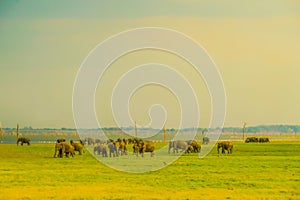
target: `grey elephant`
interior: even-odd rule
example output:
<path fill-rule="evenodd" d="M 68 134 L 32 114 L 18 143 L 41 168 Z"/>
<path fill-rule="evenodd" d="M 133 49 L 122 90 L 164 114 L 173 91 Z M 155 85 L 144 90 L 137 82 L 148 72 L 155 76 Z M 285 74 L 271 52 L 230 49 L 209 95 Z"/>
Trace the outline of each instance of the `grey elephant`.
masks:
<path fill-rule="evenodd" d="M 101 153 L 103 157 L 108 157 L 109 153 L 110 155 L 110 151 L 109 147 L 107 143 L 99 143 L 98 145 L 94 147 L 94 154 L 96 155 L 97 152 L 99 156 Z M 111 155 L 110 156 L 111 158 Z"/>
<path fill-rule="evenodd" d="M 203 137 L 203 141 L 202 139 L 203 144 L 208 144 L 210 140 L 209 139 L 208 137 Z"/>
<path fill-rule="evenodd" d="M 226 150 L 229 155 L 230 152 L 230 155 L 233 151 L 233 144 L 229 141 L 224 141 L 222 142 L 218 142 L 217 147 L 218 154 L 220 154 L 220 147 L 222 150 L 222 154 L 226 154 L 225 153 Z"/>
<path fill-rule="evenodd" d="M 259 142 L 259 138 L 255 137 L 247 137 L 245 141 L 245 143 L 255 142 Z"/>
<path fill-rule="evenodd" d="M 188 147 L 187 152 L 190 153 L 199 153 L 201 149 L 201 147 L 196 140 L 189 140 L 188 142 L 187 140 Z"/>
<path fill-rule="evenodd" d="M 151 157 L 155 156 L 154 155 L 154 152 L 155 148 L 154 143 L 151 141 L 144 141 L 141 139 L 137 140 L 135 140 L 133 147 L 134 155 L 135 153 L 138 157 L 138 152 L 143 157 L 145 152 L 150 152 Z"/>
<path fill-rule="evenodd" d="M 114 142 L 110 141 L 108 141 L 107 144 L 109 151 L 109 156 L 112 157 L 113 156 L 114 157 L 118 156 L 117 152 L 117 148 Z"/>
<path fill-rule="evenodd" d="M 122 156 L 123 155 L 127 155 L 127 152 L 126 139 L 125 142 L 119 138 L 116 142 L 114 142 L 115 145 L 117 150 L 117 154 Z"/>
<path fill-rule="evenodd" d="M 56 157 L 56 156 L 61 158 L 65 155 L 67 157 L 69 157 L 70 154 L 72 157 L 75 155 L 74 151 L 74 147 L 68 142 L 59 142 L 61 143 L 56 143 L 55 146 L 55 150 L 54 157 Z"/>
<path fill-rule="evenodd" d="M 74 148 L 74 150 L 79 152 L 79 155 L 82 155 L 84 147 L 80 142 L 73 142 L 73 140 L 71 140 L 70 143 Z"/>
<path fill-rule="evenodd" d="M 259 142 L 261 143 L 270 142 L 269 138 L 259 138 Z"/>
<path fill-rule="evenodd" d="M 30 145 L 30 138 L 20 137 L 22 138 L 18 138 L 17 141 L 17 145 L 18 145 L 20 141 L 21 143 L 22 147 L 24 143 L 28 143 L 26 144 Z"/>
<path fill-rule="evenodd" d="M 173 149 L 173 153 L 177 152 L 178 154 L 178 150 L 186 151 L 188 148 L 188 143 L 186 141 L 180 140 L 176 140 L 178 141 L 170 141 L 169 144 L 169 149 L 168 153 L 170 153 L 170 150 Z"/>

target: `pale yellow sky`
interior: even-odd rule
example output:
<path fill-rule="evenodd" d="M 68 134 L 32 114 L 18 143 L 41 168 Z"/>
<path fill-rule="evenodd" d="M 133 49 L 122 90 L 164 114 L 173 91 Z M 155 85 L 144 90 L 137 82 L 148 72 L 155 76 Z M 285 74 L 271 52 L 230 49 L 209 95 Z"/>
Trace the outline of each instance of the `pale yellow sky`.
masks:
<path fill-rule="evenodd" d="M 67 1 L 61 4 L 63 8 L 54 13 L 55 8 L 42 3 L 37 4 L 43 12 L 33 13 L 29 5 L 25 5 L 22 1 L 16 6 L 4 0 L 0 12 L 0 89 L 2 93 L 0 103 L 0 120 L 4 127 L 14 127 L 17 122 L 22 126 L 45 127 L 74 127 L 72 112 L 72 96 L 73 86 L 79 66 L 90 51 L 98 44 L 110 36 L 131 28 L 151 26 L 169 28 L 183 33 L 200 43 L 207 51 L 218 67 L 223 79 L 227 97 L 227 113 L 224 126 L 241 126 L 245 120 L 249 125 L 268 124 L 299 124 L 300 80 L 298 76 L 300 69 L 300 5 L 295 1 L 277 1 L 261 3 L 257 2 L 247 3 L 248 7 L 239 4 L 225 5 L 219 4 L 215 1 L 202 3 L 197 2 L 165 1 L 149 3 L 145 6 L 138 4 L 130 8 L 115 7 L 113 4 L 101 2 L 94 6 L 111 12 L 98 13 L 97 9 L 80 12 L 81 2 L 74 3 L 69 10 Z M 208 92 L 201 77 L 195 74 L 191 66 L 181 59 L 169 53 L 149 50 L 129 54 L 116 61 L 107 72 L 98 88 L 96 98 L 97 115 L 105 126 L 114 126 L 110 108 L 110 92 L 117 79 L 127 70 L 139 64 L 150 62 L 161 62 L 173 67 L 185 75 L 196 90 L 201 112 L 200 126 L 208 126 L 210 118 L 210 101 Z M 176 127 L 179 119 L 179 108 L 175 98 L 168 92 L 154 86 L 145 88 L 136 92 L 130 104 L 131 114 L 142 125 L 149 123 L 147 110 L 151 104 L 159 102 L 166 105 L 168 112 L 167 127 Z M 147 8 L 160 8 L 151 13 Z M 156 93 L 159 98 L 152 98 Z"/>

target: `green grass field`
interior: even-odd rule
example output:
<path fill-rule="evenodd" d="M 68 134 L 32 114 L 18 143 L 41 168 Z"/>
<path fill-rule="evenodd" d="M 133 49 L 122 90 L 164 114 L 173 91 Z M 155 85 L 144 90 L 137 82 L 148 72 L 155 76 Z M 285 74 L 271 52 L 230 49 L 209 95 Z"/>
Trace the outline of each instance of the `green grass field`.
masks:
<path fill-rule="evenodd" d="M 54 144 L 33 144 L 29 146 L 18 146 L 14 144 L 0 144 L 0 199 L 300 199 L 300 141 L 273 142 L 265 144 L 247 144 L 234 142 L 234 151 L 232 155 L 222 155 L 218 157 L 215 149 L 202 159 L 198 158 L 198 154 L 191 154 L 183 156 L 169 166 L 157 171 L 139 174 L 135 174 L 117 171 L 102 164 L 86 151 L 82 156 L 77 155 L 73 158 L 53 158 L 54 150 Z"/>

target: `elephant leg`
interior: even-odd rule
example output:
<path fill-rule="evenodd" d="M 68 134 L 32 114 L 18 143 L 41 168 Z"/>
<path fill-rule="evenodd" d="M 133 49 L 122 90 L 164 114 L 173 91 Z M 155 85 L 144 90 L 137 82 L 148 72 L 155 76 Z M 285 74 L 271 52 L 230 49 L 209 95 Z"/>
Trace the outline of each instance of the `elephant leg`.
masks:
<path fill-rule="evenodd" d="M 61 156 L 60 155 L 60 153 L 61 147 L 60 149 L 61 146 L 57 143 L 55 144 L 55 148 L 54 157 L 58 156 L 57 157 Z"/>
<path fill-rule="evenodd" d="M 61 148 L 59 151 L 59 157 L 62 158 L 63 158 L 63 150 Z"/>
<path fill-rule="evenodd" d="M 55 148 L 54 158 L 55 157 L 61 157 L 61 149 Z"/>
<path fill-rule="evenodd" d="M 55 158 L 57 153 L 57 150 L 55 148 L 55 152 L 53 157 Z"/>
<path fill-rule="evenodd" d="M 116 157 L 119 157 L 119 152 L 116 152 Z"/>
<path fill-rule="evenodd" d="M 67 157 L 68 157 L 67 153 L 68 155 L 68 148 L 64 143 L 62 146 L 62 157 L 63 159 L 64 155 Z"/>

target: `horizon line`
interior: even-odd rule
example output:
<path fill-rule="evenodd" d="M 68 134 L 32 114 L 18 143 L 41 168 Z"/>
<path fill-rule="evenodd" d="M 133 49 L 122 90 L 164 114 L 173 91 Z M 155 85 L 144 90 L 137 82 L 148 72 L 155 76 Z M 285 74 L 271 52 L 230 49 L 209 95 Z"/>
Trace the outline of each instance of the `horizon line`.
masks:
<path fill-rule="evenodd" d="M 86 130 L 105 129 L 134 129 L 136 128 L 132 126 L 122 127 L 112 127 L 114 126 L 106 127 L 83 128 L 69 127 L 37 127 L 37 128 L 30 126 L 25 126 L 21 128 L 18 129 L 25 129 L 30 130 L 39 129 L 66 130 Z M 178 129 L 172 127 L 168 128 L 165 129 L 167 130 L 173 129 L 175 130 L 194 129 L 215 129 L 234 128 L 243 128 L 243 126 L 225 126 L 223 127 L 209 127 L 211 128 L 205 127 L 189 127 Z M 267 126 L 300 126 L 300 124 L 260 124 L 258 125 L 246 126 L 246 128 L 252 127 Z M 160 128 L 148 127 L 136 127 L 139 129 L 144 129 L 163 130 L 164 128 L 165 127 Z M 0 127 L 0 129 L 16 129 L 16 127 Z"/>

